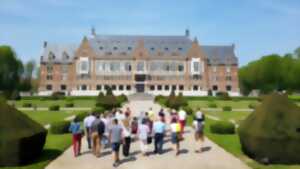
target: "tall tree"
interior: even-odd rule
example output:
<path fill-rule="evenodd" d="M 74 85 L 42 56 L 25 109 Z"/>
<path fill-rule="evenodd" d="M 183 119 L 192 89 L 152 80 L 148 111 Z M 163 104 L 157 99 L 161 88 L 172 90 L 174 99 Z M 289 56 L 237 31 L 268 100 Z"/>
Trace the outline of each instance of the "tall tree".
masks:
<path fill-rule="evenodd" d="M 11 95 L 13 91 L 17 89 L 19 85 L 21 76 L 23 72 L 23 65 L 21 61 L 16 57 L 16 54 L 13 49 L 9 46 L 3 45 L 4 46 L 0 46 L 0 91 L 2 91 L 7 97 Z"/>
<path fill-rule="evenodd" d="M 294 52 L 295 56 L 299 59 L 300 59 L 300 47 L 298 47 Z"/>

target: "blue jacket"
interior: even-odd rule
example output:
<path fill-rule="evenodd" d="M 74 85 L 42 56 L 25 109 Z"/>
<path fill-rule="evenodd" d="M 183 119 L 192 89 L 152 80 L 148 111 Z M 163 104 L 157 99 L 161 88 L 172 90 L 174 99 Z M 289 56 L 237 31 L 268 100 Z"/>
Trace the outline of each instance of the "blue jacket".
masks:
<path fill-rule="evenodd" d="M 78 122 L 72 122 L 69 128 L 69 130 L 72 134 L 76 134 L 81 133 L 80 127 L 80 123 Z"/>

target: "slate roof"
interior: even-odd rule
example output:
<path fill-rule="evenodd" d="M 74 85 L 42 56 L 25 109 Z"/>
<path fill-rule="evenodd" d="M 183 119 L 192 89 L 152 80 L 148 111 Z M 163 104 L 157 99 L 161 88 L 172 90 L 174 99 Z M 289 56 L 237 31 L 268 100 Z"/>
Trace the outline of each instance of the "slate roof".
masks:
<path fill-rule="evenodd" d="M 173 54 L 175 52 L 180 56 L 185 57 L 187 52 L 190 48 L 192 44 L 192 40 L 186 36 L 152 36 L 130 35 L 97 35 L 88 39 L 91 46 L 96 53 L 98 57 L 111 57 L 123 55 L 124 58 L 132 58 L 132 53 L 137 46 L 140 40 L 144 42 L 144 46 L 148 51 L 150 55 L 155 56 L 159 52 L 161 53 L 160 57 L 168 56 Z M 201 47 L 208 58 L 208 64 L 237 64 L 238 62 L 234 52 L 234 45 L 222 46 L 208 46 L 202 45 Z M 62 63 L 68 63 L 72 62 L 73 57 L 78 45 L 67 45 L 51 44 L 47 44 L 47 46 L 44 50 L 41 60 L 43 62 L 47 62 L 51 60 L 50 52 L 55 55 L 55 58 L 52 58 L 52 61 Z M 69 57 L 67 59 L 64 55 L 65 52 Z M 109 56 L 107 56 L 109 52 Z"/>
<path fill-rule="evenodd" d="M 41 62 L 43 63 L 47 62 L 60 63 L 71 63 L 73 60 L 75 52 L 78 47 L 77 45 L 73 44 L 62 44 L 50 43 L 46 43 L 48 44 L 44 47 L 43 52 L 41 58 Z"/>

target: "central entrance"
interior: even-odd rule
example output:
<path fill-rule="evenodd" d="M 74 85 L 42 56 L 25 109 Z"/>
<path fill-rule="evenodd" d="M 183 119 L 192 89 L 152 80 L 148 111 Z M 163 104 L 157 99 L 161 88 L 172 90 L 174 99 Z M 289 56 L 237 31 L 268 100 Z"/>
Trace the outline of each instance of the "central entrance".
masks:
<path fill-rule="evenodd" d="M 136 81 L 135 89 L 136 87 L 136 92 L 141 93 L 145 92 L 145 87 L 146 75 L 144 74 L 136 74 L 135 77 L 135 83 Z"/>

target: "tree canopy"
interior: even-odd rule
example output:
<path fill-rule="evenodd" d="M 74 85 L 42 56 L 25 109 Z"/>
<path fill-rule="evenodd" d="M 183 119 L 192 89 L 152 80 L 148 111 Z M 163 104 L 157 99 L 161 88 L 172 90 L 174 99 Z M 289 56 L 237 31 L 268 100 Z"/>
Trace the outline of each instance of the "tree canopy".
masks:
<path fill-rule="evenodd" d="M 257 89 L 264 93 L 268 93 L 272 91 L 280 91 L 284 90 L 293 91 L 300 91 L 300 59 L 296 58 L 291 54 L 287 54 L 282 56 L 275 54 L 271 55 L 263 56 L 261 59 L 251 62 L 245 66 L 241 67 L 239 71 L 239 76 L 241 92 L 244 94 L 249 94 L 253 89 Z"/>

